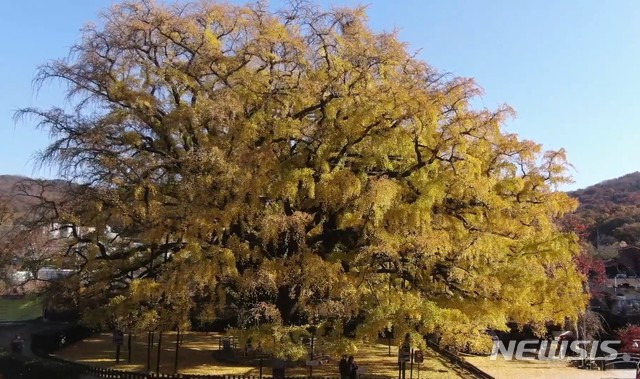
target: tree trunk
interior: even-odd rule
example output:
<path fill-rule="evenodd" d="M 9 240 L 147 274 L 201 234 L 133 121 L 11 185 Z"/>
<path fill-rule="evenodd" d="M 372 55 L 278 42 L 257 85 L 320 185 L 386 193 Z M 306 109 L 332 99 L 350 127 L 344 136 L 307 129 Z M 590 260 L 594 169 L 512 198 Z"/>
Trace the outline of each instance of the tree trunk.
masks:
<path fill-rule="evenodd" d="M 151 352 L 153 341 L 153 334 L 152 332 L 148 332 L 147 351 L 147 371 L 151 371 Z"/>
<path fill-rule="evenodd" d="M 132 343 L 132 337 L 130 332 L 128 335 L 127 347 L 128 349 L 128 363 L 131 363 L 131 357 L 132 355 L 131 351 Z"/>
<path fill-rule="evenodd" d="M 162 331 L 159 331 L 158 344 L 157 356 L 156 369 L 156 373 L 160 373 L 161 353 L 162 345 L 161 347 L 162 341 Z"/>
<path fill-rule="evenodd" d="M 180 335 L 180 330 L 178 329 L 177 331 L 175 349 L 175 354 L 174 369 L 174 373 L 178 374 L 178 363 L 179 355 Z"/>

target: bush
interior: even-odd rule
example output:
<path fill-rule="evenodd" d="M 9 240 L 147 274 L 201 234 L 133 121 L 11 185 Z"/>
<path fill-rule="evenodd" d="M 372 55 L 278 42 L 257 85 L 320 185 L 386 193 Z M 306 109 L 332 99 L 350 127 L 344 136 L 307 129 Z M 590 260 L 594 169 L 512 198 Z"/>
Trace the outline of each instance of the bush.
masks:
<path fill-rule="evenodd" d="M 622 346 L 619 352 L 630 353 L 636 353 L 640 352 L 640 346 L 637 345 L 640 340 L 640 325 L 635 325 L 628 324 L 622 328 L 617 330 L 616 333 L 621 342 Z"/>
<path fill-rule="evenodd" d="M 5 379 L 74 379 L 79 378 L 83 370 L 82 367 L 70 364 L 61 363 L 39 359 L 32 359 L 19 356 L 14 356 L 6 354 L 0 354 L 0 372 Z"/>

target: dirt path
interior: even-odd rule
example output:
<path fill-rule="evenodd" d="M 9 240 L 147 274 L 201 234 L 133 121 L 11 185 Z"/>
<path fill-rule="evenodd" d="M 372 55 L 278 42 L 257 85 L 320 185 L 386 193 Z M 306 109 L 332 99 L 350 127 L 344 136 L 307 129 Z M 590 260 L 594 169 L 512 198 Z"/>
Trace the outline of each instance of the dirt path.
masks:
<path fill-rule="evenodd" d="M 179 352 L 179 368 L 182 373 L 197 374 L 244 375 L 259 375 L 259 365 L 255 362 L 246 362 L 226 363 L 212 354 L 219 349 L 219 333 L 210 333 L 186 332 Z M 92 366 L 114 368 L 121 370 L 142 372 L 146 370 L 147 354 L 146 335 L 135 336 L 132 340 L 132 360 L 129 364 L 126 359 L 127 355 L 126 342 L 123 348 L 121 364 L 115 364 L 114 347 L 110 333 L 98 334 L 64 348 L 55 354 L 59 358 L 83 363 Z M 389 356 L 387 344 L 370 343 L 360 347 L 355 357 L 365 376 L 380 376 L 397 378 L 397 348 L 393 347 Z M 473 378 L 470 374 L 428 348 L 424 353 L 425 362 L 421 365 L 420 378 L 438 379 Z M 163 335 L 160 372 L 173 372 L 175 355 L 175 333 L 166 331 Z M 335 360 L 326 365 L 313 367 L 314 376 L 337 377 L 338 368 Z M 287 368 L 287 376 L 305 376 L 308 372 L 308 368 L 299 366 Z M 157 342 L 153 348 L 150 359 L 152 368 L 156 368 L 157 352 Z M 269 362 L 265 362 L 265 374 L 270 375 L 271 371 Z M 414 367 L 413 378 L 417 378 L 417 367 Z M 410 377 L 409 366 L 405 376 Z"/>

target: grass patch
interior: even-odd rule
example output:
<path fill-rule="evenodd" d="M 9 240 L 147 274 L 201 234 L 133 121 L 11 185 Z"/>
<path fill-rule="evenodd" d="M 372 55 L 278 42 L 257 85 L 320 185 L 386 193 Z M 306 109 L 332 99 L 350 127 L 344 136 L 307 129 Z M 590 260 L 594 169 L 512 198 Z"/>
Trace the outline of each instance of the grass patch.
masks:
<path fill-rule="evenodd" d="M 0 297 L 0 322 L 13 322 L 29 320 L 33 320 L 43 316 L 43 310 L 42 301 L 40 297 L 33 295 L 25 295 L 27 296 L 5 297 Z"/>

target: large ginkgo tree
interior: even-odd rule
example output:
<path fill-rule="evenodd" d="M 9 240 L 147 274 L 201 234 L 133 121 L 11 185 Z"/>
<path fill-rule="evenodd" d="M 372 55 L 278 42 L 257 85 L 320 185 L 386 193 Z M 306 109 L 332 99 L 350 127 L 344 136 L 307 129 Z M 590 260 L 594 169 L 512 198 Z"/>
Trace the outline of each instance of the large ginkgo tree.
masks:
<path fill-rule="evenodd" d="M 500 129 L 512 112 L 508 106 L 492 111 L 471 106 L 481 91 L 472 80 L 441 73 L 414 56 L 394 33 L 376 33 L 369 28 L 363 8 L 323 10 L 306 3 L 294 3 L 287 11 L 275 12 L 260 4 L 239 6 L 205 2 L 162 5 L 147 1 L 126 1 L 105 11 L 98 26 L 88 26 L 69 57 L 42 66 L 36 81 L 59 80 L 67 87 L 71 107 L 21 110 L 52 135 L 52 142 L 41 157 L 60 168 L 60 174 L 75 183 L 68 200 L 40 204 L 41 222 L 69 229 L 70 244 L 54 262 L 77 271 L 59 286 L 84 309 L 87 322 L 136 324 L 138 328 L 187 329 L 196 320 L 229 319 L 235 332 L 263 349 L 293 357 L 307 354 L 299 336 L 313 334 L 322 350 L 354 351 L 360 342 L 391 328 L 398 343 L 408 334 L 417 345 L 427 333 L 437 333 L 444 345 L 479 350 L 487 347 L 487 329 L 505 329 L 509 321 L 542 330 L 548 322 L 563 323 L 584 309 L 583 280 L 572 261 L 578 250 L 576 236 L 560 231 L 554 222 L 577 205 L 556 187 L 566 180 L 564 151 L 543 152 L 541 146 Z"/>

